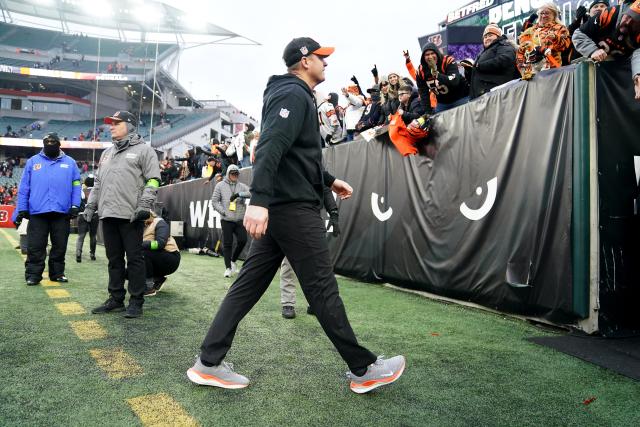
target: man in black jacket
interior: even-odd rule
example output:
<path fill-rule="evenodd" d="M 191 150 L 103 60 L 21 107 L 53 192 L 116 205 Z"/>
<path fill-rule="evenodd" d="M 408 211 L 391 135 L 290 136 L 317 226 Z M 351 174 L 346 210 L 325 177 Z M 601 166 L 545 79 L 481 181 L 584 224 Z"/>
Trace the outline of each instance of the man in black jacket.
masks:
<path fill-rule="evenodd" d="M 435 92 L 437 100 L 436 113 L 443 111 L 462 105 L 468 101 L 469 88 L 466 79 L 459 73 L 458 66 L 453 56 L 443 55 L 434 43 L 427 43 L 423 48 L 420 65 L 416 73 L 416 81 L 421 102 L 425 112 L 432 112 L 432 108 L 430 104 L 430 92 Z"/>
<path fill-rule="evenodd" d="M 492 89 L 514 79 L 518 79 L 520 76 L 516 66 L 516 52 L 515 48 L 507 39 L 503 34 L 501 29 L 496 24 L 490 24 L 484 29 L 483 40 L 484 49 L 476 59 L 471 78 L 470 99 L 474 99 L 488 92 Z"/>
<path fill-rule="evenodd" d="M 349 323 L 338 289 L 329 255 L 324 224 L 320 214 L 324 185 L 329 186 L 343 200 L 350 197 L 353 190 L 346 182 L 336 179 L 324 170 L 322 163 L 322 143 L 313 92 L 314 87 L 324 80 L 325 59 L 335 49 L 323 47 L 310 38 L 298 38 L 291 41 L 284 50 L 283 58 L 288 69 L 287 74 L 270 78 L 263 97 L 262 124 L 263 131 L 257 145 L 251 190 L 252 197 L 244 219 L 245 228 L 254 240 L 248 257 L 239 275 L 224 299 L 201 347 L 201 353 L 195 364 L 186 374 L 193 383 L 228 388 L 244 388 L 250 383 L 247 378 L 233 371 L 232 366 L 223 361 L 231 345 L 238 324 L 258 301 L 270 284 L 285 256 L 290 262 L 299 280 L 306 298 L 325 332 L 349 367 L 350 389 L 357 393 L 364 393 L 398 379 L 406 366 L 404 356 L 397 356 L 389 359 L 379 358 L 358 343 Z"/>
<path fill-rule="evenodd" d="M 356 125 L 356 131 L 361 133 L 378 125 L 379 123 L 382 110 L 380 103 L 380 92 L 376 84 L 374 87 L 367 89 L 367 91 L 370 95 L 370 100 L 366 107 L 362 117 Z"/>

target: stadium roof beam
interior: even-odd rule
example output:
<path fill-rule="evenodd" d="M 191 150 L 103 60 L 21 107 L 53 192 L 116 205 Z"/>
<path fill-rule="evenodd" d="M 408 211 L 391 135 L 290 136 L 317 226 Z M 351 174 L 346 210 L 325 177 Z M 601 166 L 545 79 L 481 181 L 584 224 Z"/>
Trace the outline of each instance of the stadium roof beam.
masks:
<path fill-rule="evenodd" d="M 4 0 L 0 0 L 0 8 L 2 12 L 2 16 L 4 21 L 9 23 L 13 23 L 13 20 L 10 12 L 6 6 Z"/>
<path fill-rule="evenodd" d="M 147 0 L 132 3 L 131 0 L 90 1 L 86 0 L 51 0 L 47 2 L 40 0 L 0 0 L 0 7 L 4 22 L 50 29 L 61 29 L 67 33 L 83 33 L 88 35 L 131 42 L 160 43 L 173 43 L 177 40 L 179 45 L 204 44 L 215 44 L 221 41 L 236 40 L 238 45 L 258 45 L 259 43 L 211 23 L 202 21 L 194 26 L 193 17 L 181 10 L 157 1 Z"/>

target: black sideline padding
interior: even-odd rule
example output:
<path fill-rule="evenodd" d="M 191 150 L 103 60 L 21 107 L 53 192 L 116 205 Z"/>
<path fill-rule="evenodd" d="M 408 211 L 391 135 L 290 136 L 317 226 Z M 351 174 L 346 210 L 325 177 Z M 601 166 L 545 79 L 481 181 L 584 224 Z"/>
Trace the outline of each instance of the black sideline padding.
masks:
<path fill-rule="evenodd" d="M 548 347 L 610 370 L 630 378 L 640 381 L 640 337 L 609 339 L 599 337 L 566 335 L 567 336 L 539 337 L 530 338 L 527 340 L 542 346 Z"/>
<path fill-rule="evenodd" d="M 339 205 L 342 234 L 339 239 L 329 239 L 337 273 L 365 281 L 382 281 L 476 303 L 499 310 L 567 322 L 578 317 L 572 307 L 571 243 L 570 232 L 572 209 L 572 155 L 574 66 L 539 74 L 531 82 L 519 82 L 437 116 L 434 129 L 437 154 L 433 161 L 425 156 L 401 157 L 384 134 L 369 142 L 358 141 L 333 147 L 324 153 L 328 171 L 350 183 L 355 189 L 353 197 Z M 494 189 L 495 203 L 482 218 L 469 219 L 461 212 L 461 206 L 476 215 L 491 195 Z"/>
<path fill-rule="evenodd" d="M 605 62 L 596 67 L 598 160 L 598 178 L 600 202 L 600 294 L 599 329 L 603 335 L 614 336 L 619 334 L 640 333 L 640 196 L 635 162 L 640 162 L 640 142 L 640 102 L 635 100 L 631 79 L 630 63 Z"/>

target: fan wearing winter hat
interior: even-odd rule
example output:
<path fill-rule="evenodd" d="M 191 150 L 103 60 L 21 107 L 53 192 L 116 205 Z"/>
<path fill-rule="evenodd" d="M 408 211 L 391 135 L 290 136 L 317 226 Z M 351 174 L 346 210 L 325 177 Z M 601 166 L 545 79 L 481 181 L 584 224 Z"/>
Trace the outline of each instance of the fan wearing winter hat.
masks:
<path fill-rule="evenodd" d="M 484 49 L 475 60 L 473 71 L 470 80 L 470 99 L 476 98 L 488 92 L 493 88 L 503 84 L 511 80 L 519 78 L 519 73 L 515 66 L 516 50 L 503 33 L 501 29 L 498 25 L 491 23 L 485 27 L 483 34 L 483 43 Z"/>
<path fill-rule="evenodd" d="M 539 7 L 535 16 L 538 17 L 537 22 L 523 32 L 519 39 L 519 47 L 516 55 L 518 67 L 524 79 L 530 79 L 537 71 L 560 67 L 562 63 L 562 52 L 569 48 L 571 44 L 571 38 L 567 27 L 563 25 L 560 19 L 560 11 L 557 5 L 551 1 Z"/>

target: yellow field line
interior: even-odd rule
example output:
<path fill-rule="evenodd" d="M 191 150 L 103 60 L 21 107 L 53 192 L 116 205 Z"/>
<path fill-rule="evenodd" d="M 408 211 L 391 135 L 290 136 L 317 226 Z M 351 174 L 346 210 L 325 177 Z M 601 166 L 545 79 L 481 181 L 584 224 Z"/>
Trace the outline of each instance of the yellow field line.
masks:
<path fill-rule="evenodd" d="M 55 304 L 56 307 L 61 314 L 66 316 L 69 315 L 73 315 L 86 314 L 86 310 L 77 302 L 66 302 L 64 303 L 59 303 Z"/>
<path fill-rule="evenodd" d="M 165 393 L 129 398 L 127 402 L 145 427 L 176 426 L 194 427 L 200 425 L 172 397 Z M 90 349 L 90 353 L 100 368 L 112 379 L 120 379 L 143 375 L 143 370 L 133 357 L 120 348 L 112 349 Z M 106 338 L 109 334 L 95 321 L 69 321 L 70 326 L 80 340 L 86 341 Z M 54 304 L 63 316 L 85 314 L 86 310 L 78 302 L 67 302 Z M 69 292 L 63 289 L 44 289 L 48 296 L 53 299 L 70 298 Z M 18 242 L 8 233 L 0 228 L 2 234 L 13 247 L 19 246 Z M 59 287 L 60 283 L 44 279 L 41 283 L 43 287 Z M 20 256 L 26 260 L 25 256 L 17 249 Z"/>
<path fill-rule="evenodd" d="M 143 374 L 143 370 L 137 363 L 133 357 L 129 355 L 121 348 L 108 348 L 106 349 L 93 349 L 89 350 L 90 354 L 96 361 L 99 367 L 106 373 L 109 378 L 118 379 L 133 377 L 138 376 Z"/>
<path fill-rule="evenodd" d="M 148 427 L 173 426 L 199 426 L 198 422 L 186 413 L 186 412 L 170 395 L 163 393 L 147 395 L 129 399 L 127 401 L 140 420 L 143 426 Z"/>
<path fill-rule="evenodd" d="M 0 231 L 13 247 L 15 247 L 19 245 L 19 243 L 8 233 L 4 230 L 5 229 L 0 228 Z"/>
<path fill-rule="evenodd" d="M 57 287 L 61 286 L 59 282 L 56 282 L 45 279 L 44 278 L 41 282 L 41 286 L 46 287 Z"/>
<path fill-rule="evenodd" d="M 45 291 L 50 298 L 53 299 L 69 298 L 71 296 L 67 290 L 63 289 L 45 289 Z"/>
<path fill-rule="evenodd" d="M 100 326 L 99 322 L 92 320 L 88 321 L 69 321 L 71 327 L 80 340 L 86 341 L 106 338 L 107 334 L 106 330 Z"/>

